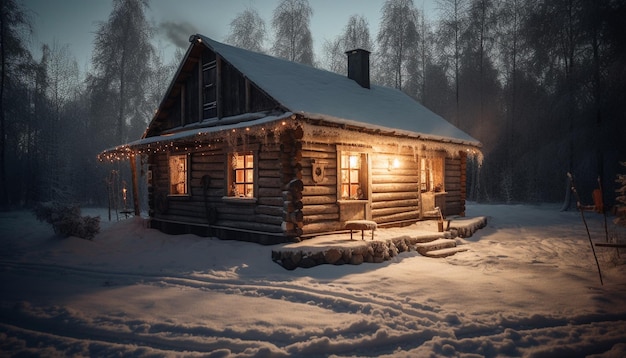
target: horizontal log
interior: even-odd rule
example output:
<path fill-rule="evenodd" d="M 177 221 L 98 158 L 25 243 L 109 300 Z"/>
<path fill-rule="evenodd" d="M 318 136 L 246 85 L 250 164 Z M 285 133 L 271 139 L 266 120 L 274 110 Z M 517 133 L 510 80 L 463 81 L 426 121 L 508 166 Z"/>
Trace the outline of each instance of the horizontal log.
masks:
<path fill-rule="evenodd" d="M 264 197 L 260 196 L 259 198 L 258 196 L 257 204 L 260 205 L 264 205 L 276 207 L 281 208 L 285 200 L 281 197 L 283 196 L 277 197 Z"/>
<path fill-rule="evenodd" d="M 311 215 L 324 214 L 338 214 L 339 212 L 339 208 L 337 204 L 328 204 L 326 205 L 309 205 L 305 206 L 302 210 L 305 216 Z"/>
<path fill-rule="evenodd" d="M 339 214 L 337 213 L 335 214 L 325 214 L 309 215 L 305 215 L 303 221 L 305 225 L 312 223 L 324 221 L 335 220 L 339 221 Z"/>
<path fill-rule="evenodd" d="M 393 184 L 372 184 L 372 192 L 377 193 L 403 192 L 409 192 L 418 190 L 418 183 L 395 183 Z"/>
<path fill-rule="evenodd" d="M 332 153 L 336 154 L 336 147 L 334 144 L 305 142 L 307 143 L 303 143 L 303 150 L 307 151 L 320 152 Z"/>
<path fill-rule="evenodd" d="M 275 178 L 261 177 L 258 179 L 258 183 L 259 187 L 266 188 L 280 188 L 281 186 L 281 182 Z"/>
<path fill-rule="evenodd" d="M 204 175 L 209 175 L 211 179 L 211 186 L 218 186 L 214 184 L 217 180 L 222 180 L 222 182 L 225 178 L 225 170 L 222 168 L 221 170 L 215 171 L 192 171 L 191 173 L 191 177 L 192 181 L 201 179 Z M 199 182 L 193 184 L 200 186 Z M 153 174 L 153 181 L 154 179 L 154 172 Z"/>
<path fill-rule="evenodd" d="M 161 220 L 173 221 L 178 222 L 182 224 L 201 225 L 208 225 L 207 219 L 202 217 L 192 217 L 181 215 L 167 214 L 163 214 L 155 213 L 154 219 Z"/>
<path fill-rule="evenodd" d="M 251 222 L 244 222 L 237 220 L 221 220 L 221 219 L 216 222 L 215 226 L 220 226 L 229 227 L 235 229 L 240 229 L 254 231 L 270 233 L 282 233 L 283 231 L 281 225 L 275 225 L 263 223 Z"/>
<path fill-rule="evenodd" d="M 278 226 L 282 225 L 283 219 L 282 221 L 282 217 L 278 217 L 270 215 L 258 214 L 254 217 L 253 221 L 258 223 L 269 224 Z"/>
<path fill-rule="evenodd" d="M 381 169 L 372 168 L 372 174 L 373 178 L 382 175 L 404 176 L 416 176 L 417 178 L 418 173 L 418 169 L 408 169 L 404 168 L 394 169 L 390 172 L 387 168 Z"/>
<path fill-rule="evenodd" d="M 283 212 L 282 207 L 263 205 L 257 205 L 255 210 L 256 214 L 261 214 L 273 216 L 282 219 Z"/>
<path fill-rule="evenodd" d="M 264 161 L 274 160 L 275 161 L 279 159 L 281 154 L 280 151 L 260 151 L 259 154 L 259 162 Z"/>
<path fill-rule="evenodd" d="M 274 160 L 260 160 L 258 161 L 258 165 L 259 169 L 276 170 L 280 170 L 281 168 L 280 160 L 276 159 Z"/>
<path fill-rule="evenodd" d="M 309 196 L 330 195 L 336 195 L 336 191 L 337 191 L 336 185 L 326 186 L 328 185 L 319 185 L 315 186 L 305 186 L 302 192 L 305 197 Z"/>
<path fill-rule="evenodd" d="M 336 231 L 343 230 L 341 223 L 333 220 L 334 221 L 320 222 L 311 223 L 304 225 L 303 229 L 303 235 L 309 235 L 318 233 L 331 232 Z"/>
<path fill-rule="evenodd" d="M 445 176 L 448 177 L 448 176 L 453 177 L 460 177 L 461 175 L 461 169 L 457 166 L 450 168 L 446 168 L 445 172 Z"/>
<path fill-rule="evenodd" d="M 419 179 L 417 175 L 407 175 L 405 176 L 389 174 L 390 175 L 378 175 L 372 176 L 372 184 L 383 184 L 404 183 L 412 183 L 417 185 Z"/>
<path fill-rule="evenodd" d="M 220 215 L 227 214 L 237 216 L 242 218 L 242 220 L 250 220 L 255 214 L 255 207 L 252 205 L 224 205 L 219 208 L 218 212 Z"/>
<path fill-rule="evenodd" d="M 196 171 L 215 172 L 221 171 L 223 172 L 225 168 L 225 164 L 223 162 L 221 163 L 192 163 L 191 168 L 192 172 Z"/>
<path fill-rule="evenodd" d="M 335 194 L 330 194 L 332 195 L 318 195 L 314 196 L 312 195 L 308 195 L 302 198 L 302 201 L 304 205 L 308 207 L 309 205 L 330 204 L 336 204 L 337 199 Z"/>
<path fill-rule="evenodd" d="M 280 170 L 276 169 L 259 169 L 258 172 L 258 177 L 274 178 L 278 181 L 281 176 Z"/>
<path fill-rule="evenodd" d="M 418 196 L 417 190 L 413 191 L 407 192 L 389 192 L 373 193 L 372 198 L 373 202 L 391 201 L 417 198 Z"/>
<path fill-rule="evenodd" d="M 312 151 L 304 149 L 301 151 L 303 159 L 304 158 L 310 158 L 328 160 L 336 160 L 336 156 L 337 156 L 336 152 L 324 152 Z"/>
<path fill-rule="evenodd" d="M 395 214 L 408 213 L 419 215 L 419 206 L 413 206 L 409 207 L 395 207 L 375 209 L 372 209 L 372 217 L 383 217 L 390 216 Z"/>
<path fill-rule="evenodd" d="M 258 197 L 277 197 L 282 196 L 283 189 L 279 188 L 264 188 L 262 187 L 258 189 Z"/>
<path fill-rule="evenodd" d="M 402 207 L 417 206 L 419 205 L 419 201 L 416 197 L 412 199 L 404 199 L 400 200 L 388 201 L 373 202 L 372 205 L 372 209 L 377 209 L 393 207 Z"/>
<path fill-rule="evenodd" d="M 378 172 L 383 172 L 385 171 L 393 173 L 401 171 L 405 172 L 408 171 L 417 172 L 418 168 L 418 164 L 412 160 L 409 160 L 398 158 L 398 167 L 394 167 L 394 162 L 396 158 L 390 159 L 386 159 L 382 160 L 376 157 L 372 158 L 372 168 Z"/>
<path fill-rule="evenodd" d="M 413 220 L 417 221 L 419 218 L 419 213 L 407 212 L 403 213 L 386 216 L 377 217 L 373 217 L 376 222 L 380 224 L 385 223 L 400 222 L 402 221 Z"/>

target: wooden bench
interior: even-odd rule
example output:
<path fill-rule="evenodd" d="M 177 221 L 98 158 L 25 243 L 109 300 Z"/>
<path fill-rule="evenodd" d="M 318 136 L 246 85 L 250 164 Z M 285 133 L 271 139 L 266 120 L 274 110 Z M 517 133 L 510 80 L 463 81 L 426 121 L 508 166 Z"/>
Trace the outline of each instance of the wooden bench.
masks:
<path fill-rule="evenodd" d="M 374 238 L 374 232 L 377 227 L 377 223 L 373 221 L 369 220 L 351 220 L 345 222 L 345 229 L 350 230 L 351 240 L 353 240 L 353 230 L 362 230 L 362 240 L 364 240 L 364 230 L 372 230 L 372 241 Z"/>

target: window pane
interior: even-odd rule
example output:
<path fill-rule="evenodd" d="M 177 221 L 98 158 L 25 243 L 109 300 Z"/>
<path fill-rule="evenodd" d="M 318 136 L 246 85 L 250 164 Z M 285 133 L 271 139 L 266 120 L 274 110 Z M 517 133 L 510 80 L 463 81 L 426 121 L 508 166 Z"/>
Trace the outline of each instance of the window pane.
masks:
<path fill-rule="evenodd" d="M 229 176 L 230 186 L 233 190 L 232 195 L 239 197 L 254 197 L 254 179 L 255 175 L 254 170 L 254 154 L 245 154 L 233 153 L 231 159 L 231 175 Z"/>
<path fill-rule="evenodd" d="M 358 183 L 359 181 L 359 171 L 357 170 L 351 170 L 350 173 L 350 183 Z"/>
<path fill-rule="evenodd" d="M 341 198 L 344 199 L 348 199 L 350 194 L 348 189 L 349 185 L 345 185 L 345 184 L 341 186 L 342 190 L 341 188 L 342 193 Z"/>
<path fill-rule="evenodd" d="M 187 194 L 187 159 L 186 155 L 175 155 L 169 157 L 170 181 L 170 194 Z"/>
<path fill-rule="evenodd" d="M 354 199 L 359 199 L 358 190 L 360 186 L 358 184 L 354 184 L 350 186 L 352 187 L 351 188 L 350 197 Z"/>

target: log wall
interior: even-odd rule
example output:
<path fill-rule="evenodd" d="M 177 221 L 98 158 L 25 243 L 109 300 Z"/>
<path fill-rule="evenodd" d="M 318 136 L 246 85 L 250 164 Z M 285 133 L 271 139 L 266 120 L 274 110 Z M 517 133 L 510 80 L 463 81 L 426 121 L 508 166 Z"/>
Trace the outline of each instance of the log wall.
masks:
<path fill-rule="evenodd" d="M 256 148 L 256 174 L 255 199 L 227 198 L 228 175 L 227 170 L 228 156 L 233 150 L 228 147 L 228 140 L 196 147 L 189 155 L 189 196 L 169 196 L 169 176 L 168 155 L 164 153 L 152 154 L 149 159 L 152 176 L 152 185 L 149 189 L 150 215 L 156 220 L 215 228 L 228 229 L 281 237 L 286 239 L 344 230 L 337 196 L 339 173 L 337 153 L 338 144 L 346 147 L 346 143 L 321 143 L 309 137 L 305 138 L 301 127 L 283 130 L 278 139 L 264 140 L 248 137 L 245 142 L 248 148 Z M 370 174 L 367 185 L 368 205 L 365 210 L 365 218 L 373 220 L 379 224 L 396 224 L 420 220 L 419 181 L 419 163 L 413 150 L 407 147 L 399 148 L 391 143 L 387 146 L 381 144 L 379 138 L 375 149 L 362 143 L 351 150 L 368 154 L 368 170 Z M 465 157 L 462 152 L 458 158 L 447 157 L 445 163 L 446 215 L 464 214 L 465 208 Z M 392 166 L 396 158 L 399 163 L 398 167 Z M 345 138 L 350 138 L 348 130 Z"/>
<path fill-rule="evenodd" d="M 200 147 L 190 152 L 189 195 L 181 196 L 169 195 L 169 176 L 168 157 L 166 153 L 152 154 L 149 159 L 152 176 L 152 185 L 149 190 L 150 216 L 157 220 L 192 225 L 227 228 L 235 230 L 263 233 L 284 236 L 285 201 L 283 198 L 284 188 L 281 181 L 285 174 L 281 165 L 281 145 L 273 143 L 263 146 L 251 137 L 246 144 L 250 147 L 262 148 L 255 152 L 258 170 L 255 200 L 227 198 L 227 171 L 228 155 L 233 151 L 227 148 L 226 141 Z"/>

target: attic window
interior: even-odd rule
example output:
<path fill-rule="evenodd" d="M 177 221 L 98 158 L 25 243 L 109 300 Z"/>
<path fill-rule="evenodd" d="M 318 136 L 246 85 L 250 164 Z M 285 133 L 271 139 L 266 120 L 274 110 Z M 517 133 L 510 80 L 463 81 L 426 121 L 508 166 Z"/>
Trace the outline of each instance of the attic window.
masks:
<path fill-rule="evenodd" d="M 212 60 L 203 64 L 202 70 L 203 98 L 203 119 L 213 118 L 217 116 L 217 102 L 216 98 L 217 88 L 216 78 L 217 66 L 216 60 Z"/>
<path fill-rule="evenodd" d="M 185 153 L 181 155 L 170 155 L 168 161 L 169 161 L 170 195 L 188 195 L 188 157 Z"/>

